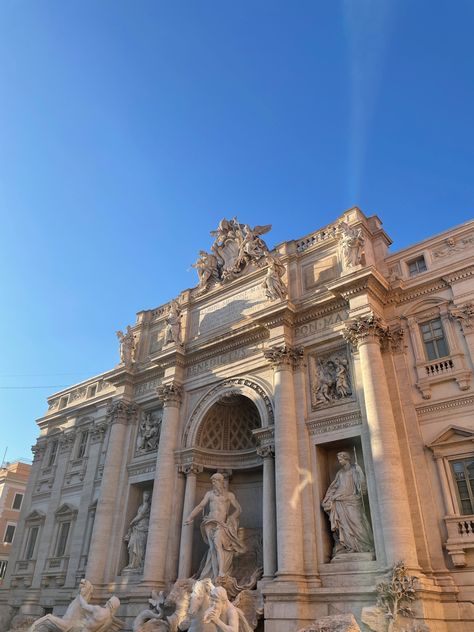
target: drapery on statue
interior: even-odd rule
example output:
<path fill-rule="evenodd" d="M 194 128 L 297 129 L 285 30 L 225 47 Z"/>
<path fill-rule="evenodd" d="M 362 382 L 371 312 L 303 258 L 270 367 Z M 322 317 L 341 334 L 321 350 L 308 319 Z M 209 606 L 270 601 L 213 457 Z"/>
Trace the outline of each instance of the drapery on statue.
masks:
<path fill-rule="evenodd" d="M 137 513 L 130 523 L 128 531 L 124 539 L 127 543 L 128 549 L 129 562 L 125 569 L 140 569 L 143 565 L 144 559 L 149 525 L 150 505 L 150 491 L 143 491 L 142 503 L 139 507 Z"/>
<path fill-rule="evenodd" d="M 329 487 L 322 502 L 322 507 L 329 514 L 331 529 L 335 542 L 333 553 L 333 559 L 337 554 L 366 552 L 373 552 L 374 548 L 372 531 L 364 509 L 362 497 L 366 489 L 365 476 L 359 465 L 351 463 L 349 452 L 342 451 L 337 454 L 337 458 L 341 466 Z"/>
<path fill-rule="evenodd" d="M 136 352 L 135 343 L 135 338 L 130 325 L 128 325 L 125 334 L 120 330 L 116 332 L 117 337 L 120 343 L 120 357 L 121 363 L 125 364 L 126 367 L 130 367 L 134 363 L 135 359 L 135 350 Z"/>
<path fill-rule="evenodd" d="M 177 345 L 181 345 L 181 328 L 180 324 L 181 320 L 181 310 L 178 301 L 174 298 L 170 303 L 166 319 L 166 324 L 164 336 L 164 345 L 174 343 Z"/>
<path fill-rule="evenodd" d="M 205 563 L 200 575 L 200 579 L 208 577 L 214 581 L 220 576 L 231 575 L 233 558 L 235 554 L 245 553 L 245 547 L 238 538 L 239 517 L 241 513 L 241 507 L 233 493 L 226 490 L 223 474 L 217 473 L 211 476 L 213 489 L 205 494 L 204 498 L 191 512 L 185 521 L 184 525 L 191 525 L 193 520 L 209 504 L 209 512 L 203 519 L 201 525 L 201 531 L 203 539 L 209 547 Z M 234 511 L 230 512 L 232 506 Z"/>
<path fill-rule="evenodd" d="M 353 267 L 365 262 L 364 261 L 364 248 L 365 240 L 363 236 L 361 227 L 357 229 L 350 227 L 346 222 L 342 221 L 338 224 L 337 233 L 343 256 L 345 267 Z"/>
<path fill-rule="evenodd" d="M 276 255 L 273 255 L 265 251 L 264 256 L 265 262 L 268 266 L 266 275 L 263 284 L 262 284 L 268 299 L 272 300 L 281 299 L 285 299 L 287 293 L 287 289 L 282 279 L 286 271 L 285 266 L 280 261 Z"/>
<path fill-rule="evenodd" d="M 216 256 L 205 251 L 201 250 L 199 253 L 199 259 L 192 265 L 196 270 L 199 278 L 198 291 L 200 293 L 206 290 L 208 285 L 211 280 L 219 280 L 218 264 Z"/>

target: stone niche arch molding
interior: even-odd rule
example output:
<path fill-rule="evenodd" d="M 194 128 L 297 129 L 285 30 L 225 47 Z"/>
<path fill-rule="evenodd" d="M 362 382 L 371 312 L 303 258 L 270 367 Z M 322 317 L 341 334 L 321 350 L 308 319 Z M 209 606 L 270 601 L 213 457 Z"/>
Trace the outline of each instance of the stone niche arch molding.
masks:
<path fill-rule="evenodd" d="M 214 404 L 227 397 L 234 395 L 238 395 L 246 397 L 256 406 L 260 419 L 262 428 L 266 427 L 273 426 L 274 422 L 273 403 L 266 386 L 262 381 L 255 378 L 243 377 L 237 378 L 228 378 L 211 387 L 202 397 L 195 406 L 184 429 L 182 440 L 182 448 L 185 449 L 193 448 L 196 444 L 197 436 L 202 422 L 208 412 Z"/>

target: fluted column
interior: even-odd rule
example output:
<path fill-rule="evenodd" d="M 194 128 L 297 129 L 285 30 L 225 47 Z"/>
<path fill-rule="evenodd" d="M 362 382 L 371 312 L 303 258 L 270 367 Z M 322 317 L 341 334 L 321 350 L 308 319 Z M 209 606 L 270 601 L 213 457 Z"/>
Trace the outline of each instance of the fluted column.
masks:
<path fill-rule="evenodd" d="M 295 579 L 301 575 L 303 570 L 301 502 L 299 488 L 298 453 L 298 437 L 294 396 L 293 373 L 293 365 L 300 360 L 302 352 L 285 346 L 277 347 L 275 346 L 264 351 L 265 356 L 272 364 L 274 369 L 275 465 L 275 477 L 276 499 L 278 577 L 283 580 Z"/>
<path fill-rule="evenodd" d="M 187 578 L 191 576 L 192 557 L 193 528 L 193 524 L 186 525 L 182 524 L 181 531 L 181 538 L 179 564 L 178 579 Z M 195 464 L 183 465 L 181 470 L 186 476 L 186 484 L 183 511 L 183 522 L 191 512 L 195 506 L 196 489 L 197 475 L 203 471 L 203 467 Z"/>
<path fill-rule="evenodd" d="M 402 560 L 409 566 L 417 566 L 418 562 L 405 480 L 403 472 L 398 438 L 381 352 L 381 344 L 391 342 L 391 335 L 387 327 L 383 325 L 381 319 L 372 313 L 349 321 L 343 334 L 359 351 L 366 412 L 373 462 L 378 501 L 378 508 L 382 523 L 386 560 L 390 565 Z"/>
<path fill-rule="evenodd" d="M 263 579 L 273 579 L 277 569 L 277 552 L 276 529 L 275 483 L 274 447 L 269 445 L 260 447 L 256 450 L 263 460 L 263 566 L 264 570 Z"/>
<path fill-rule="evenodd" d="M 174 458 L 174 450 L 176 450 L 179 425 L 179 416 L 182 388 L 174 382 L 158 388 L 158 395 L 163 403 L 163 414 L 155 475 L 150 517 L 150 521 L 143 575 L 143 582 L 161 586 L 165 585 L 166 561 L 171 520 L 170 515 L 172 510 L 175 479 L 177 473 Z"/>
<path fill-rule="evenodd" d="M 125 401 L 116 401 L 109 404 L 106 417 L 110 425 L 110 431 L 100 490 L 100 496 L 98 500 L 87 565 L 87 578 L 93 583 L 102 583 L 104 579 L 110 540 L 113 529 L 114 511 L 119 492 L 118 485 L 123 464 L 128 425 L 133 422 L 136 412 L 136 406 Z"/>

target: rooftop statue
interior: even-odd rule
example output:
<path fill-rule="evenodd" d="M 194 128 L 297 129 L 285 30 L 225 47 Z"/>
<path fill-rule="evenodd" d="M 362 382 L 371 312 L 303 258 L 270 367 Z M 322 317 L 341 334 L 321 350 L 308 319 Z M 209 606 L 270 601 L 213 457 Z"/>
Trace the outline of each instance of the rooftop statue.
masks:
<path fill-rule="evenodd" d="M 268 248 L 261 235 L 265 234 L 271 229 L 271 225 L 257 226 L 252 228 L 247 224 L 241 224 L 235 217 L 230 220 L 222 219 L 216 231 L 211 231 L 214 241 L 211 247 L 212 254 L 200 251 L 198 261 L 193 265 L 198 271 L 199 279 L 198 292 L 202 293 L 207 290 L 212 280 L 224 282 L 235 278 L 241 274 L 249 263 L 255 263 L 260 266 L 264 264 L 264 255 L 268 252 Z"/>

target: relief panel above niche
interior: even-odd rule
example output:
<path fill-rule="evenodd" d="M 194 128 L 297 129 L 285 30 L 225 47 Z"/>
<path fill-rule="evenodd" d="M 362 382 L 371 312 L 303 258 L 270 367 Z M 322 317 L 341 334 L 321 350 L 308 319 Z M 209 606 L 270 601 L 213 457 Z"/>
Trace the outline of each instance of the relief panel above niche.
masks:
<path fill-rule="evenodd" d="M 313 353 L 309 355 L 309 361 L 308 365 L 309 369 L 311 401 L 311 406 L 313 410 L 317 410 L 354 401 L 354 392 L 353 379 L 349 360 L 346 348 L 339 348 L 321 353 Z"/>
<path fill-rule="evenodd" d="M 335 279 L 338 274 L 338 265 L 336 256 L 332 256 L 316 260 L 302 267 L 303 285 L 303 290 L 308 291 L 323 286 L 330 281 Z"/>

